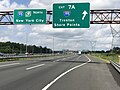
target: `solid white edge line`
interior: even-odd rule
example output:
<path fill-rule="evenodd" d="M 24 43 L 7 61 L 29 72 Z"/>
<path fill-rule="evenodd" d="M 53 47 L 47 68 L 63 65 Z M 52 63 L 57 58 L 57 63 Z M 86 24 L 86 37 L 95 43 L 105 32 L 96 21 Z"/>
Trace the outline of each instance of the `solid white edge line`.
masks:
<path fill-rule="evenodd" d="M 0 67 L 10 66 L 19 64 L 21 63 L 12 63 L 10 64 L 0 65 Z"/>
<path fill-rule="evenodd" d="M 89 61 L 87 62 L 91 62 L 92 61 L 89 57 L 85 55 L 86 57 Z"/>
<path fill-rule="evenodd" d="M 34 66 L 27 68 L 26 69 L 26 70 L 30 70 L 44 65 L 46 64 L 41 64 L 39 65 Z"/>
<path fill-rule="evenodd" d="M 68 73 L 84 65 L 88 63 L 89 62 L 91 62 L 91 58 L 90 60 L 85 54 L 86 58 L 90 61 L 87 61 L 87 62 L 76 66 L 68 70 L 60 75 L 48 84 L 41 90 L 46 90 L 50 87 L 58 80 L 64 76 Z"/>

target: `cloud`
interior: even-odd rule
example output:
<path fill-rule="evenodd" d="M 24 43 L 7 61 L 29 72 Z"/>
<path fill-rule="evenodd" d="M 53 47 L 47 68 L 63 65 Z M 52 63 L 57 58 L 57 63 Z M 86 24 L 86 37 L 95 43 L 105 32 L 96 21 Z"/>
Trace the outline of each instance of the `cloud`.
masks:
<path fill-rule="evenodd" d="M 49 0 L 50 1 L 46 0 L 31 0 L 30 4 L 27 6 L 30 8 L 35 8 L 44 9 L 51 10 L 51 1 Z"/>
<path fill-rule="evenodd" d="M 0 7 L 2 10 L 6 10 L 4 9 L 9 8 L 10 4 L 10 0 L 3 0 L 1 1 L 0 2 Z"/>
<path fill-rule="evenodd" d="M 10 0 L 1 0 L 0 3 L 0 11 L 1 11 L 5 10 L 3 11 L 14 10 L 16 8 L 26 8 L 26 6 L 22 4 L 17 4 L 19 3 L 14 2 L 11 4 L 10 5 Z"/>
<path fill-rule="evenodd" d="M 0 41 L 3 42 L 10 41 L 9 38 L 10 37 L 3 36 L 5 37 L 0 37 Z"/>

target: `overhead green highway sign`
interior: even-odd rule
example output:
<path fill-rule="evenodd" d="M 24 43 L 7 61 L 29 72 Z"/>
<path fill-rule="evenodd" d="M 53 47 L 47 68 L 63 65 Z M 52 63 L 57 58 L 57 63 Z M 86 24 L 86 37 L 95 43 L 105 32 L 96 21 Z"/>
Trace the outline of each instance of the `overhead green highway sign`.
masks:
<path fill-rule="evenodd" d="M 46 9 L 17 9 L 15 10 L 14 11 L 14 24 L 46 24 Z"/>
<path fill-rule="evenodd" d="M 89 28 L 90 26 L 90 3 L 55 3 L 57 4 L 53 4 L 53 28 Z"/>

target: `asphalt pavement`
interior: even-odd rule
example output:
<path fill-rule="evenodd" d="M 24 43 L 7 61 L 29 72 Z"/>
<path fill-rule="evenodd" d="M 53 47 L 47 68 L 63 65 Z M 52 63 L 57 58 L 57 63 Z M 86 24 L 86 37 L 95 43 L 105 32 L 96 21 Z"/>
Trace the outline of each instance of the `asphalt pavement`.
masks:
<path fill-rule="evenodd" d="M 73 55 L 69 56 L 60 58 L 40 59 L 39 58 L 30 60 L 14 61 L 12 62 L 0 63 L 0 90 L 120 90 L 120 74 L 109 64 L 101 60 L 100 60 L 88 55 Z"/>

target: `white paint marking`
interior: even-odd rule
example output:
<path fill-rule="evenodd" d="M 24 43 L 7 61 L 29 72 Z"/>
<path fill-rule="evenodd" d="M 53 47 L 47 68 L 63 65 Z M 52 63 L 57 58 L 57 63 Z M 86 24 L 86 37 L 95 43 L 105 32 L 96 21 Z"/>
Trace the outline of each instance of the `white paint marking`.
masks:
<path fill-rule="evenodd" d="M 32 62 L 36 62 L 38 61 L 34 61 Z"/>
<path fill-rule="evenodd" d="M 93 61 L 85 55 L 86 57 L 89 61 L 87 62 L 89 62 Z"/>
<path fill-rule="evenodd" d="M 0 67 L 2 67 L 14 65 L 21 64 L 19 63 L 12 63 L 10 64 L 0 65 Z"/>
<path fill-rule="evenodd" d="M 61 59 L 64 60 L 68 58 L 66 58 Z"/>
<path fill-rule="evenodd" d="M 68 58 L 64 58 L 60 60 L 59 59 L 55 61 L 52 62 L 57 62 L 65 60 L 70 58 L 72 57 L 66 57 Z M 78 60 L 81 56 L 77 58 Z M 75 61 L 75 60 L 74 59 L 74 61 Z"/>
<path fill-rule="evenodd" d="M 90 59 L 85 55 L 89 61 L 87 61 L 87 62 L 74 67 L 68 70 L 60 75 L 48 84 L 41 90 L 46 90 L 50 87 L 58 80 L 64 76 L 68 73 L 84 65 L 88 63 L 89 62 L 91 62 L 91 59 Z"/>
<path fill-rule="evenodd" d="M 59 59 L 52 62 L 57 62 L 61 60 Z"/>
<path fill-rule="evenodd" d="M 37 65 L 32 67 L 26 68 L 26 70 L 30 70 L 44 65 L 46 64 L 39 64 L 41 65 Z"/>
<path fill-rule="evenodd" d="M 61 60 L 56 60 L 56 62 L 57 62 Z"/>

